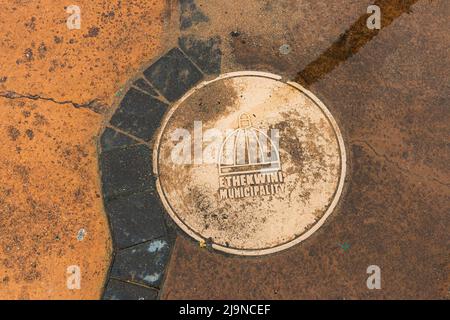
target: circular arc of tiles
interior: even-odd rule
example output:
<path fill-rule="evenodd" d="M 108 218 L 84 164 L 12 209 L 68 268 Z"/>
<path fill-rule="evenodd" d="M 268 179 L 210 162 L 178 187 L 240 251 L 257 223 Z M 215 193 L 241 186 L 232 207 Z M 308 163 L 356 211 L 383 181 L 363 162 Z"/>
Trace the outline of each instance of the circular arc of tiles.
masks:
<path fill-rule="evenodd" d="M 104 207 L 108 218 L 113 242 L 113 256 L 102 299 L 111 300 L 157 300 L 164 281 L 166 268 L 174 245 L 175 233 L 170 221 L 166 220 L 165 212 L 156 189 L 156 178 L 153 173 L 152 158 L 153 140 L 165 113 L 169 110 L 169 106 L 209 75 L 220 74 L 221 58 L 222 54 L 219 47 L 220 41 L 217 37 L 206 40 L 193 39 L 189 37 L 179 39 L 179 47 L 173 48 L 140 73 L 136 79 L 130 83 L 117 108 L 100 136 L 99 145 L 99 159 Z"/>

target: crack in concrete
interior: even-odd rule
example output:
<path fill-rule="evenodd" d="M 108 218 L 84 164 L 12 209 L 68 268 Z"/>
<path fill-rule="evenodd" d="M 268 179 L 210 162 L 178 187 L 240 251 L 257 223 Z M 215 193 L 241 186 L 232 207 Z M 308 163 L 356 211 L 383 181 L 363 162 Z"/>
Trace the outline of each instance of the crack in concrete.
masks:
<path fill-rule="evenodd" d="M 84 103 L 77 103 L 70 100 L 59 101 L 53 98 L 40 96 L 40 95 L 27 94 L 23 94 L 12 91 L 0 91 L 0 97 L 8 99 L 21 99 L 38 100 L 49 101 L 61 105 L 71 105 L 75 108 L 79 109 L 80 108 L 85 108 L 90 110 L 96 113 L 102 114 L 106 109 L 107 111 L 107 106 L 98 99 L 94 99 L 88 102 Z"/>
<path fill-rule="evenodd" d="M 366 141 L 362 140 L 352 140 L 351 143 L 356 145 L 363 146 L 365 145 L 367 147 L 377 156 L 384 159 L 386 162 L 394 166 L 400 171 L 406 173 L 411 174 L 422 179 L 430 180 L 430 179 L 448 188 L 450 188 L 450 184 L 447 184 L 434 177 L 430 175 L 429 179 L 410 170 L 406 169 L 394 161 L 389 158 L 384 154 L 382 154 L 375 149 L 371 144 Z"/>

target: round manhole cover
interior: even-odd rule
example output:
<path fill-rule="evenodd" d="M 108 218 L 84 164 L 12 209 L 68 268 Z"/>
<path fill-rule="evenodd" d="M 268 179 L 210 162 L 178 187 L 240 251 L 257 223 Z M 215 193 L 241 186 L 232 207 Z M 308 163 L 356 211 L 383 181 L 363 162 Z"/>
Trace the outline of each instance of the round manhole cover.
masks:
<path fill-rule="evenodd" d="M 172 107 L 165 118 L 157 138 L 153 161 L 157 180 L 158 191 L 169 214 L 184 231 L 197 240 L 209 243 L 213 248 L 230 253 L 244 255 L 261 255 L 280 251 L 304 240 L 317 230 L 334 209 L 342 191 L 346 168 L 346 155 L 342 137 L 335 121 L 329 111 L 313 94 L 296 84 L 282 81 L 279 76 L 257 72 L 238 72 L 224 75 L 212 81 L 205 82 L 193 89 Z"/>

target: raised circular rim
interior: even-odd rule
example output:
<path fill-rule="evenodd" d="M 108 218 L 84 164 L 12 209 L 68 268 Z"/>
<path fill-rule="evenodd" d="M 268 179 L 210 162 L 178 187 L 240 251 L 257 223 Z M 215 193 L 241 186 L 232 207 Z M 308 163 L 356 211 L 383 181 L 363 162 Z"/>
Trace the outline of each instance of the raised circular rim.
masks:
<path fill-rule="evenodd" d="M 205 241 L 206 239 L 193 230 L 180 219 L 167 200 L 159 178 L 159 153 L 162 136 L 171 117 L 181 104 L 196 91 L 210 84 L 224 79 L 248 76 L 268 78 L 274 80 L 282 82 L 295 88 L 304 94 L 314 102 L 321 110 L 325 115 L 332 126 L 336 136 L 340 150 L 341 168 L 338 185 L 332 200 L 324 214 L 311 229 L 290 241 L 284 243 L 270 248 L 258 249 L 240 249 L 227 247 L 214 243 L 211 244 L 212 248 L 216 250 L 231 254 L 245 256 L 262 256 L 282 251 L 294 246 L 307 239 L 321 227 L 336 207 L 342 194 L 347 170 L 347 161 L 346 150 L 343 137 L 336 121 L 326 106 L 311 92 L 299 84 L 291 81 L 283 81 L 281 76 L 266 72 L 252 71 L 241 71 L 223 74 L 212 80 L 202 82 L 188 91 L 183 97 L 171 105 L 170 109 L 166 113 L 157 132 L 152 156 L 153 170 L 156 177 L 156 187 L 161 200 L 166 211 L 179 227 L 188 235 L 198 241 Z"/>

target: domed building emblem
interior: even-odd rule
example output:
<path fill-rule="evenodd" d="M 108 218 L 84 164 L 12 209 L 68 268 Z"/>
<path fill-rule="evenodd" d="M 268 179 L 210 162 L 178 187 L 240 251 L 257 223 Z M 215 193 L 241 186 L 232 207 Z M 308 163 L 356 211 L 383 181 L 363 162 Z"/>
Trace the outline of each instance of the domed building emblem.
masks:
<path fill-rule="evenodd" d="M 221 148 L 218 161 L 219 165 L 219 193 L 220 199 L 241 198 L 247 197 L 262 196 L 274 194 L 284 191 L 283 178 L 283 173 L 281 169 L 281 161 L 277 144 L 265 133 L 261 130 L 257 129 L 252 126 L 251 117 L 247 114 L 242 114 L 239 118 L 239 128 L 227 136 Z"/>
<path fill-rule="evenodd" d="M 336 122 L 330 112 L 320 100 L 311 93 L 297 84 L 283 81 L 281 77 L 272 74 L 257 72 L 237 72 L 223 75 L 216 79 L 204 82 L 191 90 L 171 107 L 165 116 L 156 138 L 153 154 L 153 165 L 158 193 L 167 212 L 180 228 L 197 241 L 209 244 L 214 249 L 233 254 L 253 256 L 268 254 L 286 249 L 306 239 L 319 229 L 334 211 L 342 193 L 346 170 L 346 153 L 343 139 Z"/>

